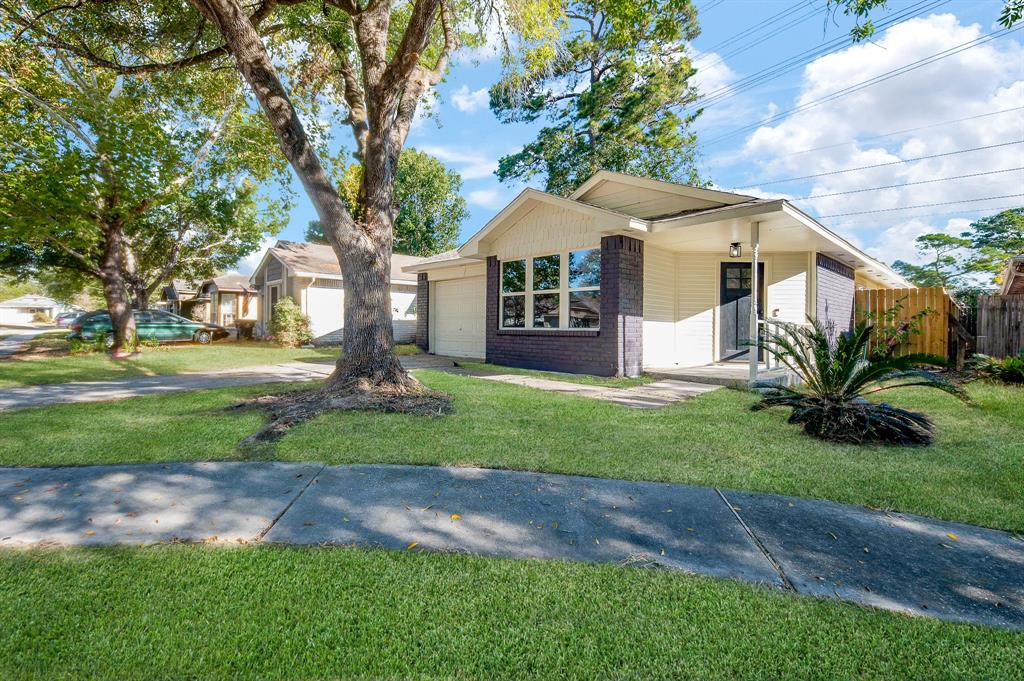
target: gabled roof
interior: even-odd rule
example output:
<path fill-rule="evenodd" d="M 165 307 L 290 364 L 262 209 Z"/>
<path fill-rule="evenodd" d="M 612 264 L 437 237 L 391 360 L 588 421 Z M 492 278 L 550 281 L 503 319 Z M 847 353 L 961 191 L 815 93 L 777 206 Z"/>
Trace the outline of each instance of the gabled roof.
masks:
<path fill-rule="evenodd" d="M 1002 274 L 1001 295 L 1007 295 L 1024 294 L 1024 254 L 1019 254 L 1009 259 L 1005 268 Z"/>
<path fill-rule="evenodd" d="M 5 301 L 0 302 L 0 307 L 7 308 L 21 308 L 44 307 L 60 307 L 59 303 L 51 298 L 35 294 L 26 294 L 19 297 Z"/>
<path fill-rule="evenodd" d="M 204 281 L 201 288 L 206 286 L 211 283 L 215 284 L 219 291 L 251 292 L 255 290 L 249 286 L 249 276 L 237 273 L 228 273 Z"/>
<path fill-rule="evenodd" d="M 273 256 L 288 268 L 288 273 L 293 276 L 308 276 L 340 279 L 342 275 L 340 266 L 333 250 L 330 245 L 287 241 L 281 240 L 269 249 L 253 274 L 264 268 L 269 257 Z M 390 277 L 392 282 L 411 283 L 416 282 L 416 275 L 405 272 L 402 268 L 421 262 L 424 258 L 400 254 L 393 254 L 391 260 L 391 270 Z"/>

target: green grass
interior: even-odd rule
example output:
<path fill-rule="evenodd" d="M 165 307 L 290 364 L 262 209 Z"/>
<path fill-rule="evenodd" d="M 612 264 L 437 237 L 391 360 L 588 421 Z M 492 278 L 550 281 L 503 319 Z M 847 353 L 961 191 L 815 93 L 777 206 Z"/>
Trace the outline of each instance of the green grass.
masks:
<path fill-rule="evenodd" d="M 588 375 L 533 370 L 476 362 L 459 361 L 458 366 L 468 369 L 498 374 L 514 374 L 562 381 L 586 385 L 606 386 L 620 388 L 629 388 L 647 384 L 655 380 L 647 375 L 632 378 L 628 377 L 603 377 Z"/>
<path fill-rule="evenodd" d="M 908 512 L 1024 532 L 1024 389 L 983 384 L 968 388 L 976 404 L 969 407 L 941 392 L 916 389 L 889 392 L 891 402 L 928 413 L 936 422 L 937 442 L 928 448 L 855 447 L 829 444 L 806 437 L 798 427 L 786 424 L 786 411 L 750 413 L 755 396 L 744 392 L 721 390 L 659 410 L 634 410 L 604 402 L 422 369 L 418 374 L 425 384 L 454 396 L 455 413 L 441 418 L 372 413 L 329 413 L 291 430 L 275 447 L 259 456 L 296 461 L 465 465 L 707 485 L 825 499 Z M 269 388 L 247 387 L 134 399 L 122 402 L 55 406 L 0 415 L 0 464 L 33 466 L 246 458 L 235 445 L 260 425 L 259 413 L 223 413 L 221 408 Z"/>
<path fill-rule="evenodd" d="M 218 370 L 295 361 L 323 361 L 338 358 L 338 348 L 320 348 L 308 349 L 282 348 L 263 342 L 221 342 L 206 346 L 188 344 L 143 348 L 141 355 L 116 361 L 105 354 L 49 357 L 34 359 L 11 359 L 0 362 L 0 388 L 41 384 L 104 380 L 151 375 L 163 375 L 210 370 Z M 52 338 L 45 338 L 35 343 L 64 343 Z"/>
<path fill-rule="evenodd" d="M 920 619 L 726 581 L 637 568 L 334 548 L 160 546 L 140 549 L 0 551 L 0 583 L 6 586 L 0 609 L 0 675 L 4 678 L 154 678 L 582 678 L 916 679 L 920 678 L 1021 679 L 1021 634 Z"/>

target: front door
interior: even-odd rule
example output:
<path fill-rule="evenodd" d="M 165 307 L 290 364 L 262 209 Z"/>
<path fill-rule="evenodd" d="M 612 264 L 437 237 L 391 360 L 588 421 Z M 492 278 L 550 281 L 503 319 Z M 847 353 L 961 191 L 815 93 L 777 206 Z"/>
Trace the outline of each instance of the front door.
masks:
<path fill-rule="evenodd" d="M 720 357 L 722 361 L 749 359 L 749 323 L 752 298 L 752 268 L 750 263 L 728 262 L 721 264 L 720 312 Z M 759 294 L 758 316 L 763 319 L 764 299 L 764 263 L 758 263 Z"/>

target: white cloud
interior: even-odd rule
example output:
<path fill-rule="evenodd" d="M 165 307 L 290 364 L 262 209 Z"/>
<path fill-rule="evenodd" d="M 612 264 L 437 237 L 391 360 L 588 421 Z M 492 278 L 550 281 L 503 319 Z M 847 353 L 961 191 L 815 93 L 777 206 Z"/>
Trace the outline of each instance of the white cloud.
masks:
<path fill-rule="evenodd" d="M 267 235 L 263 237 L 258 250 L 239 261 L 237 268 L 238 272 L 244 274 L 252 274 L 260 262 L 267 251 L 278 241 L 277 237 Z"/>
<path fill-rule="evenodd" d="M 942 233 L 952 236 L 958 236 L 968 230 L 971 220 L 962 218 L 948 219 L 945 223 L 919 218 L 915 218 L 891 226 L 883 231 L 875 240 L 874 245 L 866 249 L 870 254 L 886 262 L 891 262 L 897 259 L 916 264 L 920 264 L 924 261 L 916 249 L 915 239 L 923 234 Z"/>
<path fill-rule="evenodd" d="M 474 91 L 470 91 L 468 86 L 464 84 L 451 95 L 452 102 L 456 109 L 462 112 L 469 113 L 473 113 L 487 107 L 489 103 L 489 96 L 487 88 L 482 88 Z"/>
<path fill-rule="evenodd" d="M 497 169 L 497 161 L 478 153 L 441 145 L 422 145 L 418 148 L 424 152 L 436 157 L 446 164 L 455 166 L 456 170 L 464 180 L 470 180 L 491 177 Z"/>
<path fill-rule="evenodd" d="M 476 190 L 468 192 L 467 198 L 469 203 L 492 209 L 496 209 L 502 207 L 506 202 L 502 194 L 499 190 L 492 188 Z"/>
<path fill-rule="evenodd" d="M 701 97 L 719 97 L 729 92 L 731 83 L 736 81 L 737 75 L 716 52 L 702 53 L 691 48 L 693 55 L 691 62 L 697 71 L 691 82 L 696 86 Z"/>
<path fill-rule="evenodd" d="M 964 51 L 930 65 L 794 115 L 773 126 L 762 126 L 748 138 L 742 152 L 754 170 L 750 179 L 764 182 L 775 177 L 802 176 L 1001 143 L 1022 138 L 1020 111 L 878 139 L 870 139 L 887 132 L 930 125 L 1024 105 L 1024 51 L 1018 43 L 1005 39 Z M 979 25 L 964 26 L 950 13 L 904 22 L 887 30 L 875 43 L 861 44 L 815 60 L 806 67 L 796 105 L 803 104 L 983 35 Z M 1011 146 L 816 178 L 793 185 L 778 185 L 798 196 L 826 194 L 1021 167 L 1021 146 Z M 1024 172 L 1018 171 L 950 181 L 922 184 L 799 202 L 821 216 L 1018 193 L 1024 185 Z M 880 248 L 895 249 L 899 239 L 906 239 L 910 248 L 899 248 L 899 254 L 877 253 L 886 260 L 912 256 L 916 226 L 912 216 L 939 212 L 934 208 L 827 219 L 831 225 L 853 230 L 901 222 L 879 239 Z M 949 214 L 980 206 L 970 204 L 950 207 Z M 792 152 L 819 147 L 829 147 L 797 155 Z M 836 143 L 860 139 L 865 142 Z"/>

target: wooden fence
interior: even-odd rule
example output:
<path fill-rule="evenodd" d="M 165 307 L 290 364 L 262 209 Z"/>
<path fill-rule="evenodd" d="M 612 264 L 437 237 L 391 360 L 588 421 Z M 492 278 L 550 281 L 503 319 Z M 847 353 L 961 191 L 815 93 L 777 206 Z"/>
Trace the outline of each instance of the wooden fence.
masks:
<path fill-rule="evenodd" d="M 920 318 L 918 325 L 920 333 L 914 334 L 897 348 L 896 354 L 927 353 L 945 357 L 959 365 L 966 354 L 967 342 L 960 323 L 961 309 L 942 287 L 927 288 L 857 290 L 855 296 L 855 308 L 858 321 L 869 315 L 876 321 L 876 327 L 897 327 L 903 322 L 926 310 L 932 311 Z M 898 310 L 892 314 L 885 314 L 893 310 Z"/>
<path fill-rule="evenodd" d="M 978 296 L 977 348 L 978 352 L 1000 358 L 1020 354 L 1024 349 L 1024 295 L 1014 295 L 1002 296 Z"/>

